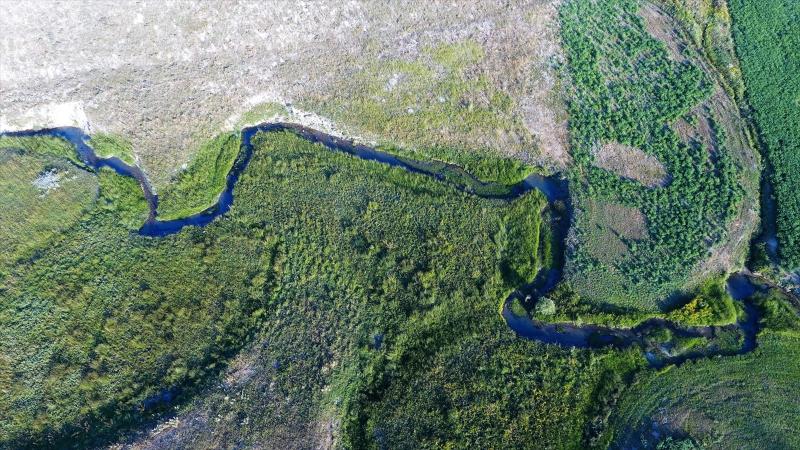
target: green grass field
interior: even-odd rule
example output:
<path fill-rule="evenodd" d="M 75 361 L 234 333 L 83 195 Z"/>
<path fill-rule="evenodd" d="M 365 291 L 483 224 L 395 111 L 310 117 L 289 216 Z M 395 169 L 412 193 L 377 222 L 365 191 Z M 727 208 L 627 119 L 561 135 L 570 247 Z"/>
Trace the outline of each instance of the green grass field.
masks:
<path fill-rule="evenodd" d="M 98 195 L 98 182 L 92 174 L 76 166 L 72 162 L 59 157 L 71 151 L 77 156 L 74 149 L 61 140 L 46 140 L 39 138 L 9 139 L 0 137 L 0 234 L 3 238 L 3 244 L 0 248 L 0 294 L 9 273 L 6 269 L 18 260 L 32 257 L 36 251 L 71 228 L 87 213 L 94 208 Z"/>
<path fill-rule="evenodd" d="M 635 445 L 641 448 L 654 448 L 658 440 L 653 433 L 691 439 L 706 449 L 752 448 L 767 449 L 787 449 L 800 447 L 800 416 L 796 413 L 800 401 L 798 360 L 800 360 L 800 339 L 795 335 L 766 332 L 759 337 L 759 348 L 756 352 L 741 356 L 717 359 L 700 360 L 660 373 L 643 373 L 622 399 L 614 419 L 615 445 Z"/>

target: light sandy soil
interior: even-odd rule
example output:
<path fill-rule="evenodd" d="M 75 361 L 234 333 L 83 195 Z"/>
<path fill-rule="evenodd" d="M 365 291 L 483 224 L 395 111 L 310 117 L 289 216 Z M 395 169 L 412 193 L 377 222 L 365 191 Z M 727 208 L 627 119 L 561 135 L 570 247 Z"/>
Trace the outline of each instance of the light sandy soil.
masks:
<path fill-rule="evenodd" d="M 518 157 L 535 155 L 535 163 L 558 168 L 569 162 L 566 147 L 566 119 L 553 64 L 559 57 L 557 14 L 552 1 L 538 0 L 511 2 L 472 0 L 453 2 L 379 2 L 348 0 L 317 2 L 274 0 L 268 2 L 198 1 L 3 1 L 0 7 L 0 131 L 72 125 L 94 132 L 116 133 L 131 140 L 141 164 L 156 188 L 164 186 L 203 140 L 232 127 L 242 115 L 261 103 L 291 104 L 292 111 L 283 118 L 358 138 L 364 133 L 350 126 L 346 116 L 337 124 L 304 108 L 319 98 L 332 95 L 347 100 L 348 92 L 337 87 L 359 65 L 397 58 L 413 61 L 428 47 L 471 39 L 483 47 L 486 56 L 469 71 L 483 75 L 515 101 L 514 115 L 527 127 L 540 151 L 516 148 L 498 149 Z M 250 116 L 251 121 L 272 119 L 274 114 Z M 366 141 L 381 141 L 385 136 L 369 135 Z M 474 131 L 476 141 L 484 136 L 482 129 Z"/>

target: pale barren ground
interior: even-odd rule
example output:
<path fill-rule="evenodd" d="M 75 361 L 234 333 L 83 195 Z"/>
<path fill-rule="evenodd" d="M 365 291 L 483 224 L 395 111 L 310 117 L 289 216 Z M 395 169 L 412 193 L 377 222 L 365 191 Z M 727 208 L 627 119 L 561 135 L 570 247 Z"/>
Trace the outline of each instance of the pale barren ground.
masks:
<path fill-rule="evenodd" d="M 389 141 L 424 148 L 425 140 L 403 141 L 402 136 L 365 127 L 357 104 L 365 99 L 351 91 L 357 88 L 344 82 L 359 69 L 384 77 L 383 65 L 398 61 L 427 63 L 426 51 L 434 47 L 472 40 L 482 48 L 482 58 L 457 75 L 472 91 L 465 96 L 480 99 L 487 87 L 470 81 L 481 79 L 513 101 L 512 110 L 502 113 L 502 119 L 522 125 L 510 138 L 479 127 L 434 139 L 429 143 L 458 144 L 467 152 L 490 148 L 551 168 L 562 168 L 568 161 L 566 146 L 566 118 L 554 66 L 560 55 L 556 9 L 552 1 L 532 0 L 515 2 L 472 0 L 454 2 L 288 1 L 249 2 L 191 1 L 3 1 L 0 5 L 0 131 L 71 125 L 81 126 L 89 132 L 117 133 L 132 141 L 139 163 L 158 189 L 170 181 L 171 175 L 187 161 L 198 144 L 223 130 L 275 118 L 303 123 L 369 142 Z"/>

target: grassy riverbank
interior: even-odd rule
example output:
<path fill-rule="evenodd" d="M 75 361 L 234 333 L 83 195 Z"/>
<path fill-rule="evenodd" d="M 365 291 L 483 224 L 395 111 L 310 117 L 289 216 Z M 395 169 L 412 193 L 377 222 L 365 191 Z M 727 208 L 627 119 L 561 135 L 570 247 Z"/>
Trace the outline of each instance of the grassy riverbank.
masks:
<path fill-rule="evenodd" d="M 159 194 L 159 201 L 157 215 L 160 220 L 170 220 L 184 218 L 207 209 L 215 203 L 217 198 L 227 185 L 226 178 L 232 167 L 239 153 L 241 144 L 241 136 L 236 133 L 225 133 L 200 146 L 193 158 L 184 169 L 174 178 L 173 182 L 164 188 Z"/>

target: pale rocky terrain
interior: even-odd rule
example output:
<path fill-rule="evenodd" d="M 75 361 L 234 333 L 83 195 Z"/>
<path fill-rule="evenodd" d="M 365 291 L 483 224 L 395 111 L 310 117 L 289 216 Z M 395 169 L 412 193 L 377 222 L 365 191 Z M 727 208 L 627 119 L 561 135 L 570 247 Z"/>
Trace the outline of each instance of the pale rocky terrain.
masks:
<path fill-rule="evenodd" d="M 272 0 L 267 2 L 227 1 L 5 1 L 0 4 L 0 131 L 76 125 L 91 133 L 100 132 L 118 134 L 132 142 L 139 163 L 152 179 L 155 188 L 163 187 L 203 141 L 224 130 L 270 119 L 298 122 L 371 143 L 394 138 L 355 127 L 345 111 L 333 121 L 317 109 L 329 99 L 347 105 L 350 93 L 340 83 L 361 67 L 379 67 L 382 61 L 416 61 L 428 48 L 471 40 L 481 46 L 484 56 L 462 76 L 483 78 L 513 100 L 512 119 L 524 125 L 523 136 L 503 140 L 494 136 L 494 131 L 475 129 L 457 139 L 475 141 L 475 148 L 494 148 L 504 153 L 556 170 L 568 163 L 566 144 L 566 118 L 555 68 L 560 58 L 556 7 L 551 1 L 533 0 L 515 2 L 472 0 L 454 2 L 291 1 Z"/>

